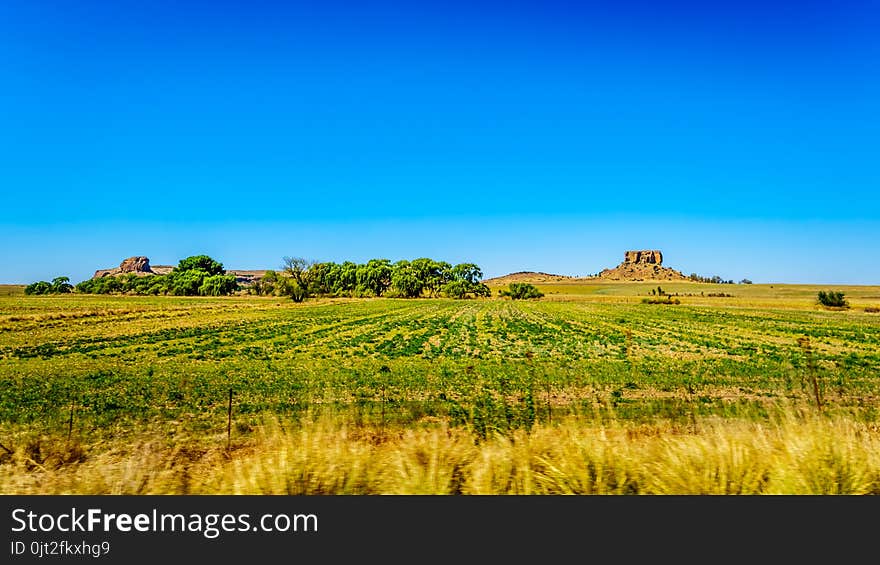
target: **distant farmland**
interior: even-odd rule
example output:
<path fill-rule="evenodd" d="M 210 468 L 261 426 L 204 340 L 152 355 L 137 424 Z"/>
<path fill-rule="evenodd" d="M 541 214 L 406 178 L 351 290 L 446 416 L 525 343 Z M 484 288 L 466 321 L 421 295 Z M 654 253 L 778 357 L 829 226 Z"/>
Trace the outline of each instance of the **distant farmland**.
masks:
<path fill-rule="evenodd" d="M 816 286 L 660 284 L 665 292 L 679 295 L 681 305 L 641 303 L 657 283 L 539 283 L 546 297 L 533 301 L 491 299 L 325 299 L 296 304 L 279 298 L 247 297 L 24 296 L 9 287 L 0 292 L 0 458 L 1 492 L 291 492 L 295 493 L 476 492 L 880 492 L 878 412 L 880 405 L 880 315 L 864 310 L 880 304 L 880 287 L 842 287 L 853 308 L 831 312 L 815 304 Z M 800 440 L 807 467 L 792 468 L 788 449 Z"/>

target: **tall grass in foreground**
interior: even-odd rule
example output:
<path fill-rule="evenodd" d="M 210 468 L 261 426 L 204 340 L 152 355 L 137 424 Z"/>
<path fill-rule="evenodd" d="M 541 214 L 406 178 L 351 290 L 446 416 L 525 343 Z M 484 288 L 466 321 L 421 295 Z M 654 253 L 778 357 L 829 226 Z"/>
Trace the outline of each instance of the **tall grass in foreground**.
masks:
<path fill-rule="evenodd" d="M 224 439 L 218 436 L 215 447 L 205 448 L 205 441 L 169 444 L 146 435 L 137 440 L 83 448 L 44 443 L 40 448 L 43 464 L 33 460 L 33 449 L 21 450 L 0 460 L 0 489 L 1 493 L 198 494 L 880 494 L 880 430 L 877 425 L 838 415 L 790 411 L 762 422 L 714 418 L 697 419 L 689 426 L 669 423 L 638 424 L 621 420 L 601 423 L 566 420 L 478 440 L 465 429 L 439 423 L 419 428 L 386 428 L 350 425 L 337 419 L 307 419 L 296 422 L 267 419 L 246 442 L 227 452 Z"/>

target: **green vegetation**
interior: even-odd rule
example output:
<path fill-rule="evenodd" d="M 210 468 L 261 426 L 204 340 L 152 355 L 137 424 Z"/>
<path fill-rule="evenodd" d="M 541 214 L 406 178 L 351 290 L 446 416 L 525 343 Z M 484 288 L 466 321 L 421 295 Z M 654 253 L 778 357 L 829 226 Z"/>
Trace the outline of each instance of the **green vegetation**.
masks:
<path fill-rule="evenodd" d="M 545 295 L 535 286 L 529 283 L 517 282 L 513 282 L 509 284 L 507 291 L 502 289 L 499 293 L 500 296 L 508 296 L 512 299 L 525 299 L 540 298 Z"/>
<path fill-rule="evenodd" d="M 459 299 L 475 297 L 488 297 L 491 293 L 486 285 L 482 283 L 483 274 L 479 267 L 471 262 L 453 265 L 447 262 L 424 258 L 398 261 L 394 263 L 387 259 L 372 259 L 363 264 L 348 262 L 340 263 L 311 261 L 300 257 L 284 257 L 283 273 L 268 272 L 262 281 L 252 289 L 253 294 L 288 296 L 295 302 L 301 302 L 310 297 L 389 297 L 393 298 L 446 297 Z"/>
<path fill-rule="evenodd" d="M 849 306 L 848 302 L 844 299 L 844 293 L 839 291 L 819 291 L 817 295 L 818 302 L 824 306 L 839 308 L 845 308 Z"/>
<path fill-rule="evenodd" d="M 411 261 L 402 260 L 392 264 L 389 259 L 372 259 L 364 264 L 323 262 L 317 262 L 298 257 L 284 257 L 282 272 L 269 270 L 251 286 L 241 289 L 233 275 L 227 274 L 222 264 L 205 255 L 186 257 L 167 275 L 158 275 L 130 273 L 82 281 L 74 287 L 67 283 L 67 277 L 60 277 L 51 283 L 37 282 L 26 287 L 26 294 L 51 294 L 75 291 L 81 294 L 107 294 L 197 296 L 224 296 L 243 290 L 252 295 L 286 297 L 298 304 L 311 297 L 390 297 L 394 298 L 447 297 L 459 299 L 491 296 L 490 290 L 482 281 L 483 274 L 479 267 L 472 263 L 452 264 L 427 258 L 419 258 Z"/>
<path fill-rule="evenodd" d="M 537 285 L 545 300 L 473 300 L 388 298 L 401 287 L 389 286 L 383 299 L 319 298 L 300 304 L 274 297 L 101 296 L 73 293 L 33 297 L 17 291 L 0 296 L 0 493 L 34 492 L 511 493 L 879 492 L 880 318 L 861 309 L 876 306 L 877 287 L 846 289 L 859 310 L 828 312 L 815 304 L 816 287 L 749 285 L 743 296 L 714 298 L 689 296 L 673 309 L 641 304 L 649 284 L 597 284 Z M 661 298 L 705 286 L 664 282 Z M 232 422 L 226 420 L 230 389 L 233 397 Z"/>
<path fill-rule="evenodd" d="M 231 294 L 239 288 L 234 275 L 227 275 L 222 264 L 206 255 L 197 255 L 180 260 L 178 265 L 171 273 L 164 275 L 157 275 L 129 273 L 117 276 L 110 276 L 82 281 L 75 286 L 76 293 L 89 294 L 117 294 L 195 296 L 222 296 Z"/>
<path fill-rule="evenodd" d="M 734 284 L 734 280 L 726 280 L 721 278 L 720 276 L 716 275 L 710 277 L 697 275 L 696 273 L 691 273 L 688 277 L 689 280 L 695 282 L 718 284 Z M 747 279 L 742 279 L 739 284 L 751 284 L 751 282 Z"/>
<path fill-rule="evenodd" d="M 26 286 L 23 292 L 27 295 L 65 294 L 73 291 L 73 287 L 69 282 L 69 278 L 64 276 L 54 278 L 51 283 L 44 281 L 35 282 Z"/>

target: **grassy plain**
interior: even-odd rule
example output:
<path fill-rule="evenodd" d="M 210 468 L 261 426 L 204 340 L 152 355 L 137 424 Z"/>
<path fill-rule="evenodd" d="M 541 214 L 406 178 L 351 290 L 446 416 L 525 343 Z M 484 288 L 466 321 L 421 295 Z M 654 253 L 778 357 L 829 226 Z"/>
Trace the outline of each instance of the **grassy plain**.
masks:
<path fill-rule="evenodd" d="M 816 305 L 817 286 L 581 282 L 538 285 L 546 296 L 538 301 L 417 299 L 320 299 L 301 304 L 265 297 L 24 296 L 20 287 L 0 287 L 0 492 L 196 493 L 201 492 L 270 493 L 880 493 L 880 314 L 864 311 L 880 305 L 880 287 L 840 287 L 853 307 L 841 312 Z M 678 305 L 643 304 L 640 300 L 659 285 L 682 300 Z"/>

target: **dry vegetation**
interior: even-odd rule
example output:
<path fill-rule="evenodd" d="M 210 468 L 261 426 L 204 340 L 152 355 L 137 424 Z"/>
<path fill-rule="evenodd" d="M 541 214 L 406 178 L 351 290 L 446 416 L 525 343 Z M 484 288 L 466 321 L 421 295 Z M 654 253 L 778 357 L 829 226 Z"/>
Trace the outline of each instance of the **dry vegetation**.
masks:
<path fill-rule="evenodd" d="M 190 494 L 772 494 L 880 494 L 880 431 L 877 426 L 842 417 L 824 417 L 790 408 L 763 422 L 710 417 L 697 419 L 684 426 L 669 423 L 641 424 L 618 420 L 586 424 L 570 417 L 554 425 L 541 425 L 477 441 L 467 430 L 442 424 L 389 429 L 325 418 L 288 422 L 271 420 L 256 427 L 247 439 L 227 452 L 219 438 L 170 443 L 164 437 L 145 434 L 134 441 L 87 448 L 56 443 L 31 444 L 30 449 L 4 459 L 0 490 L 5 493 Z M 31 458 L 36 449 L 43 459 L 42 465 Z"/>

